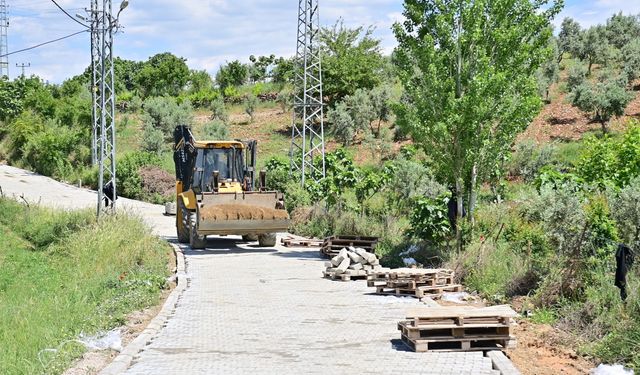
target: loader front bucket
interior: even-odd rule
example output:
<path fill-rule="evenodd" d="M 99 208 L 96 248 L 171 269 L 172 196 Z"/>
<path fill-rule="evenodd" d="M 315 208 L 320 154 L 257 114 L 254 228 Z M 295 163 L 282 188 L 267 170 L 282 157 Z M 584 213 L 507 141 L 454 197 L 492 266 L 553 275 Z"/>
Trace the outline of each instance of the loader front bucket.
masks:
<path fill-rule="evenodd" d="M 283 207 L 283 194 L 274 192 L 244 192 L 242 193 L 203 193 L 197 207 L 197 213 L 198 222 L 197 231 L 199 235 L 235 235 L 262 234 L 288 231 L 289 223 L 289 216 L 286 210 L 278 207 Z"/>

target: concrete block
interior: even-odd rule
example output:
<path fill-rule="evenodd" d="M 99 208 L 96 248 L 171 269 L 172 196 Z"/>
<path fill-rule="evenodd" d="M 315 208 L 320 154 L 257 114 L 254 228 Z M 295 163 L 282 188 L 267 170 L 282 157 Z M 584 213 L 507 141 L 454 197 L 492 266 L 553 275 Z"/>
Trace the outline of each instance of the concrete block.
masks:
<path fill-rule="evenodd" d="M 330 260 L 333 266 L 338 266 L 346 257 L 342 255 L 338 255 Z"/>
<path fill-rule="evenodd" d="M 339 266 L 335 268 L 335 272 L 336 274 L 340 274 L 345 273 L 345 272 L 348 268 L 350 264 L 350 262 L 349 258 L 347 258 L 342 261 Z"/>
<path fill-rule="evenodd" d="M 324 264 L 325 268 L 330 268 L 334 266 L 333 261 L 325 261 Z"/>
<path fill-rule="evenodd" d="M 363 263 L 365 262 L 364 258 L 363 258 L 354 252 L 349 251 L 347 254 L 352 261 L 352 262 L 357 263 Z"/>
<path fill-rule="evenodd" d="M 355 270 L 361 270 L 363 269 L 363 265 L 360 263 L 354 263 L 349 266 L 350 269 Z"/>

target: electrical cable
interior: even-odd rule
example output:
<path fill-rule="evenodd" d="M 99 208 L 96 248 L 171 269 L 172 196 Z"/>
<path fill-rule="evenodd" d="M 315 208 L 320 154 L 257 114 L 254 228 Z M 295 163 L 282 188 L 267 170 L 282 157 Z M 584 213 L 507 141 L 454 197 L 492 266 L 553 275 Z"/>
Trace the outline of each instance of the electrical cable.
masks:
<path fill-rule="evenodd" d="M 27 51 L 31 50 L 53 43 L 78 35 L 82 33 L 89 32 L 89 30 L 81 30 L 83 31 L 76 32 L 56 39 L 41 43 L 37 45 L 18 50 L 10 52 L 6 54 L 0 55 L 0 58 Z"/>
<path fill-rule="evenodd" d="M 70 14 L 55 1 L 57 0 L 51 0 L 59 9 L 71 19 L 75 22 L 87 28 L 91 28 L 89 26 L 81 22 L 74 17 Z"/>

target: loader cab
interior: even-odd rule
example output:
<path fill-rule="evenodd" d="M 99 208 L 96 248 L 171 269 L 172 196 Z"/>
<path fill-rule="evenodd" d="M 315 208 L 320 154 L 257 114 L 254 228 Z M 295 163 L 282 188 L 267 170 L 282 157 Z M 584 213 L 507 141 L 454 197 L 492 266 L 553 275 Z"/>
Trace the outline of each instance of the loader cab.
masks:
<path fill-rule="evenodd" d="M 236 141 L 229 142 L 197 142 L 195 146 L 196 153 L 193 173 L 192 188 L 195 193 L 233 193 L 253 190 L 254 167 L 251 155 L 254 148 L 253 144 Z"/>

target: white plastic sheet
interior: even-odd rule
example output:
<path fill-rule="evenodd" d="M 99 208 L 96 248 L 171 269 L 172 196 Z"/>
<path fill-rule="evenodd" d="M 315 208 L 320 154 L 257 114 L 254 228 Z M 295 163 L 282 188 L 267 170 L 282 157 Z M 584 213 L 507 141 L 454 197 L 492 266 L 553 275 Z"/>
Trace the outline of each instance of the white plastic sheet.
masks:
<path fill-rule="evenodd" d="M 596 375 L 634 375 L 634 371 L 629 369 L 624 368 L 622 365 L 612 365 L 600 364 L 596 369 L 591 370 L 591 374 Z"/>
<path fill-rule="evenodd" d="M 122 351 L 122 339 L 121 334 L 119 328 L 111 331 L 105 332 L 100 332 L 93 336 L 86 336 L 82 333 L 78 339 L 78 341 L 85 345 L 88 349 L 93 350 L 106 350 L 111 349 L 117 351 Z"/>

